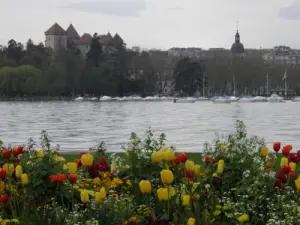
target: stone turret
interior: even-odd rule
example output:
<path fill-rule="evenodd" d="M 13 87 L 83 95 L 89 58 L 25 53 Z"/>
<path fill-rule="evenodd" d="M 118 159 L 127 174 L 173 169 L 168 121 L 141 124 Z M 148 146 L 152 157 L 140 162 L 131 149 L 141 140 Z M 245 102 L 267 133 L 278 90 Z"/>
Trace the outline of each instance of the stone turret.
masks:
<path fill-rule="evenodd" d="M 58 24 L 56 23 L 48 29 L 45 33 L 46 40 L 45 41 L 45 47 L 47 47 L 51 48 L 55 51 L 57 51 L 62 50 L 67 48 L 67 32 Z"/>
<path fill-rule="evenodd" d="M 69 41 L 73 41 L 74 43 L 80 39 L 80 37 L 78 33 L 72 24 L 70 24 L 66 31 L 67 33 L 67 38 Z"/>

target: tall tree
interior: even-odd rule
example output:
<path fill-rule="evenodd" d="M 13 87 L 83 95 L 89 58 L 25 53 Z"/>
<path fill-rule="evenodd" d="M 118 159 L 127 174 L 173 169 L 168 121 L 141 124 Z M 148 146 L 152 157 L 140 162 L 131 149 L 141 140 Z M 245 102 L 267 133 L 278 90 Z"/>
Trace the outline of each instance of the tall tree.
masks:
<path fill-rule="evenodd" d="M 177 62 L 177 63 L 174 70 L 175 81 L 176 81 L 175 87 L 177 91 L 182 91 L 189 94 L 190 95 L 192 95 L 201 87 L 204 69 L 204 66 L 199 63 L 201 62 L 191 60 L 190 58 L 184 58 Z"/>

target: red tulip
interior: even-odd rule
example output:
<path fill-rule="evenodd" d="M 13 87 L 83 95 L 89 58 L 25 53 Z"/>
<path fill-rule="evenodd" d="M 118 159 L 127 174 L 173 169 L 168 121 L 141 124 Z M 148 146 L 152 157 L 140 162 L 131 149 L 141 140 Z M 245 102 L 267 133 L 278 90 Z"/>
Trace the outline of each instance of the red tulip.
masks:
<path fill-rule="evenodd" d="M 81 152 L 80 155 L 81 156 L 88 153 L 84 152 Z"/>
<path fill-rule="evenodd" d="M 109 169 L 108 166 L 107 162 L 106 162 L 105 158 L 101 158 L 98 163 L 99 163 L 99 170 L 102 172 L 107 171 Z"/>
<path fill-rule="evenodd" d="M 5 178 L 6 174 L 6 170 L 5 169 L 1 169 L 0 167 L 0 178 Z"/>
<path fill-rule="evenodd" d="M 8 194 L 3 194 L 0 198 L 0 202 L 5 204 L 6 203 L 8 202 L 9 198 Z"/>
<path fill-rule="evenodd" d="M 281 181 L 280 180 L 276 180 L 275 185 L 274 186 L 280 189 L 284 189 L 282 188 L 284 187 Z"/>
<path fill-rule="evenodd" d="M 277 152 L 280 150 L 281 144 L 280 142 L 275 142 L 273 145 L 273 149 L 276 153 Z"/>
<path fill-rule="evenodd" d="M 53 183 L 57 181 L 57 176 L 55 175 L 50 175 L 49 178 L 51 183 Z"/>
<path fill-rule="evenodd" d="M 180 164 L 180 160 L 179 157 L 177 157 L 172 160 L 173 165 L 179 165 Z"/>
<path fill-rule="evenodd" d="M 77 167 L 80 168 L 82 165 L 82 163 L 80 159 L 77 159 L 75 162 L 77 163 Z"/>
<path fill-rule="evenodd" d="M 203 162 L 206 164 L 212 164 L 213 162 L 212 158 L 209 156 L 204 156 L 203 158 Z"/>
<path fill-rule="evenodd" d="M 280 171 L 279 173 L 278 171 L 275 177 L 281 181 L 281 182 L 285 183 L 287 180 L 287 178 L 284 173 Z"/>
<path fill-rule="evenodd" d="M 296 163 L 300 162 L 300 161 L 298 161 L 300 158 L 300 157 L 298 157 L 297 153 L 290 153 L 288 157 L 289 161 L 292 162 Z"/>
<path fill-rule="evenodd" d="M 17 146 L 13 149 L 13 153 L 14 157 L 18 157 L 18 155 L 23 154 L 24 154 L 23 147 L 24 146 Z"/>
<path fill-rule="evenodd" d="M 8 160 L 10 157 L 11 152 L 7 149 L 5 149 L 2 151 L 2 155 L 4 159 Z"/>
<path fill-rule="evenodd" d="M 282 169 L 282 171 L 286 174 L 288 174 L 291 170 L 290 166 L 284 166 Z"/>
<path fill-rule="evenodd" d="M 295 175 L 295 171 L 290 171 L 289 174 L 290 177 L 294 177 Z"/>
<path fill-rule="evenodd" d="M 285 146 L 284 146 L 282 150 L 282 154 L 285 156 L 288 156 L 290 152 L 292 149 L 292 145 L 287 145 Z"/>
<path fill-rule="evenodd" d="M 75 174 L 70 174 L 68 178 L 69 182 L 69 183 L 73 184 L 76 183 L 77 179 L 77 175 Z"/>
<path fill-rule="evenodd" d="M 187 155 L 184 153 L 180 154 L 178 157 L 180 162 L 183 163 L 187 161 Z"/>

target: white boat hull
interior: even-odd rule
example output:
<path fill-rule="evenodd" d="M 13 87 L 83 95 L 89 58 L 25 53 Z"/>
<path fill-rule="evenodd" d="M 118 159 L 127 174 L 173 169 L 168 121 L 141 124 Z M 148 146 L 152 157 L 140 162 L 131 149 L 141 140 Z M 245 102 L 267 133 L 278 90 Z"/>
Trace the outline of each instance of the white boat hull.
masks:
<path fill-rule="evenodd" d="M 213 103 L 218 104 L 230 104 L 231 102 L 231 100 L 229 99 L 217 99 L 213 100 Z"/>
<path fill-rule="evenodd" d="M 187 99 L 177 99 L 176 102 L 173 103 L 195 103 L 196 101 L 197 100 Z"/>
<path fill-rule="evenodd" d="M 254 103 L 255 102 L 254 99 L 248 98 L 250 99 L 246 98 L 242 98 L 238 100 L 238 103 Z"/>

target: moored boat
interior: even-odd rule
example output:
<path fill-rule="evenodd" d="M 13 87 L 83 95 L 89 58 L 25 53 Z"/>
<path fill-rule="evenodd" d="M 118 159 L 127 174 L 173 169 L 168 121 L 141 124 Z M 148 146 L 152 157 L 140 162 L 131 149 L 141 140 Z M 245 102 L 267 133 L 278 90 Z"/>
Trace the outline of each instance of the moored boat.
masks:
<path fill-rule="evenodd" d="M 270 98 L 268 98 L 268 102 L 273 103 L 279 103 L 283 102 L 283 98 L 276 94 L 272 94 Z"/>
<path fill-rule="evenodd" d="M 174 98 L 173 102 L 176 103 L 195 103 L 196 101 L 196 99 L 192 98 Z"/>

